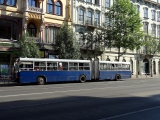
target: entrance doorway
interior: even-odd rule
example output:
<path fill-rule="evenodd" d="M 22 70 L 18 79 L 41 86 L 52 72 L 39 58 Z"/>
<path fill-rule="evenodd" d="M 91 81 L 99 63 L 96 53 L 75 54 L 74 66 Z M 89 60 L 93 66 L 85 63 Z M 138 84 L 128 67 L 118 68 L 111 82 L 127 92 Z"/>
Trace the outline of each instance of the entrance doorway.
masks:
<path fill-rule="evenodd" d="M 149 61 L 146 57 L 143 61 L 143 65 L 142 68 L 143 66 L 142 72 L 146 74 L 149 74 Z"/>

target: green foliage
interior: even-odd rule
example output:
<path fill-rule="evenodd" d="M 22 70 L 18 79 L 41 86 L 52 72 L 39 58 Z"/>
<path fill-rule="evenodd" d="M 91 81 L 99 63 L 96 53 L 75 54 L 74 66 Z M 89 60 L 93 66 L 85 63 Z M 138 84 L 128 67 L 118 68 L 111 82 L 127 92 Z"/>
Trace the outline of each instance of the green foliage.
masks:
<path fill-rule="evenodd" d="M 155 55 L 156 53 L 160 53 L 160 38 L 158 39 L 153 36 L 149 34 L 146 34 L 145 36 L 145 40 L 146 54 L 151 55 Z"/>
<path fill-rule="evenodd" d="M 143 37 L 145 32 L 141 31 L 142 23 L 142 21 L 140 17 L 139 13 L 137 13 L 136 8 L 133 4 L 131 4 L 130 0 L 115 0 L 113 5 L 109 10 L 108 16 L 110 20 L 110 23 L 105 30 L 106 30 L 105 35 L 106 33 L 105 42 L 105 43 L 110 43 L 109 46 L 110 47 L 116 47 L 120 50 L 120 48 L 123 48 L 124 50 L 125 51 L 128 49 L 132 50 L 137 49 L 137 50 L 141 48 L 144 44 Z M 108 41 L 109 39 L 113 39 L 109 41 Z M 125 52 L 121 52 L 124 53 L 126 53 Z M 109 44 L 105 44 L 107 45 Z M 120 51 L 119 52 L 120 55 Z"/>
<path fill-rule="evenodd" d="M 74 35 L 72 28 L 66 23 L 65 22 L 58 32 L 56 36 L 56 42 L 55 46 L 53 43 L 53 47 L 58 50 L 59 56 L 62 59 L 79 59 L 80 57 L 80 52 L 79 45 L 77 41 L 75 36 Z"/>
<path fill-rule="evenodd" d="M 20 52 L 20 57 L 24 57 L 33 58 L 39 57 L 39 49 L 36 43 L 36 41 L 34 37 L 30 37 L 28 33 L 25 34 L 24 32 L 21 37 L 18 41 L 19 45 L 20 45 L 20 49 L 19 54 Z"/>

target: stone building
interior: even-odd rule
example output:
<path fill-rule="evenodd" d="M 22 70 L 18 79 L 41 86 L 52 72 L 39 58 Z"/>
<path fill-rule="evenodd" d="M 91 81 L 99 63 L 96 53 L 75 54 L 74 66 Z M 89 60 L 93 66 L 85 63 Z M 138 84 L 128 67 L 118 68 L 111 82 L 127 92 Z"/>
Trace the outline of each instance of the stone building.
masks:
<path fill-rule="evenodd" d="M 71 4 L 72 6 L 72 18 L 72 24 L 78 40 L 79 40 L 79 44 L 81 49 L 82 54 L 81 58 L 84 59 L 93 59 L 97 58 L 101 60 L 114 61 L 118 60 L 117 59 L 118 54 L 117 56 L 118 49 L 116 48 L 107 49 L 106 48 L 104 52 L 98 52 L 97 54 L 97 51 L 94 46 L 94 44 L 92 47 L 88 48 L 88 44 L 85 43 L 82 39 L 84 35 L 87 31 L 91 31 L 94 32 L 94 31 L 97 27 L 98 26 L 106 25 L 109 21 L 108 17 L 107 16 L 108 8 L 110 8 L 113 4 L 113 0 L 73 0 Z M 141 16 L 143 22 L 143 26 L 142 30 L 144 30 L 147 34 L 149 30 L 152 30 L 152 33 L 157 37 L 159 37 L 160 33 L 160 24 L 159 26 L 160 20 L 159 22 L 160 16 L 160 1 L 158 0 L 131 0 L 131 4 L 132 2 L 137 8 L 137 12 L 140 12 L 140 18 Z M 126 54 L 121 57 L 120 56 L 120 61 L 132 62 L 131 63 L 131 70 L 133 74 L 149 74 L 151 73 L 150 69 L 151 65 L 154 74 L 159 74 L 160 68 L 160 59 L 156 54 L 151 61 L 150 56 L 146 56 L 146 51 L 145 47 L 143 47 L 138 51 L 134 50 L 136 51 L 127 50 Z"/>
<path fill-rule="evenodd" d="M 18 49 L 19 46 L 18 46 L 17 42 L 20 37 L 22 33 L 28 31 L 31 36 L 35 37 L 35 38 L 40 50 L 40 57 L 45 58 L 55 58 L 57 55 L 56 51 L 51 47 L 51 43 L 55 43 L 55 35 L 57 31 L 63 23 L 65 21 L 69 22 L 70 25 L 70 21 L 68 17 L 68 11 L 66 11 L 69 7 L 67 6 L 70 6 L 70 0 L 17 0 L 0 0 L 0 53 L 0 75 L 3 74 L 10 74 L 10 69 L 9 65 L 11 65 L 14 58 L 11 53 L 13 52 L 15 47 Z M 7 72 L 3 72 L 3 68 L 7 69 Z M 15 46 L 13 49 L 13 45 Z"/>

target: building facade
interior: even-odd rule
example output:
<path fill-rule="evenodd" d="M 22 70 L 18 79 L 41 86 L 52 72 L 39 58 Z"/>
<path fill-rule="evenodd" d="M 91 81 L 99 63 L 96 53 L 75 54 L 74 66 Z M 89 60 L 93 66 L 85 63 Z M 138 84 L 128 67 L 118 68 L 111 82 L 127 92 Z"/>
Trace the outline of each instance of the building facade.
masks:
<path fill-rule="evenodd" d="M 10 53 L 14 51 L 13 44 L 18 50 L 18 44 L 16 44 L 23 32 L 27 32 L 35 38 L 40 50 L 40 57 L 45 58 L 57 58 L 58 54 L 51 46 L 51 44 L 56 42 L 55 36 L 58 30 L 65 20 L 72 26 L 79 44 L 81 52 L 81 59 L 95 59 L 111 61 L 116 61 L 118 57 L 117 53 L 119 49 L 114 48 L 102 50 L 100 45 L 98 46 L 98 50 L 96 45 L 83 40 L 82 39 L 86 32 L 94 32 L 97 27 L 109 24 L 108 10 L 113 4 L 113 0 L 50 0 L 0 0 L 0 56 L 0 74 L 9 74 L 10 72 L 9 68 L 12 68 L 8 65 L 11 65 L 14 57 Z M 137 12 L 139 12 L 143 22 L 143 30 L 148 34 L 150 30 L 157 38 L 160 36 L 160 0 L 130 0 L 137 8 Z M 120 57 L 120 61 L 131 62 L 131 69 L 133 74 L 138 74 L 151 73 L 150 68 L 151 66 L 154 74 L 159 74 L 160 68 L 160 58 L 156 54 L 151 61 L 150 56 L 146 56 L 146 50 L 143 46 L 140 51 L 136 51 L 127 50 L 126 54 Z"/>
<path fill-rule="evenodd" d="M 0 0 L 0 53 L 0 75 L 3 74 L 10 74 L 10 68 L 11 62 L 14 58 L 11 53 L 14 52 L 15 47 L 18 48 L 19 47 L 17 43 L 18 39 L 19 39 L 23 32 L 27 32 L 36 39 L 37 44 L 39 45 L 40 53 L 40 57 L 45 58 L 53 58 L 57 57 L 58 53 L 51 46 L 52 43 L 55 43 L 55 36 L 57 32 L 57 31 L 63 23 L 65 21 L 67 21 L 70 25 L 69 15 L 68 17 L 68 12 L 70 8 L 70 0 L 18 0 Z M 15 46 L 14 48 L 13 45 Z"/>
<path fill-rule="evenodd" d="M 97 51 L 94 46 L 94 45 L 90 48 L 88 48 L 88 45 L 86 41 L 82 40 L 82 39 L 86 32 L 90 31 L 93 32 L 99 26 L 107 25 L 109 23 L 109 19 L 107 16 L 108 12 L 108 8 L 110 8 L 113 4 L 113 0 L 73 0 L 71 4 L 72 6 L 72 22 L 73 28 L 79 41 L 79 44 L 81 49 L 82 55 L 81 59 L 93 59 L 97 58 L 101 60 L 116 61 L 118 57 L 117 53 L 118 49 L 117 48 L 105 49 L 105 52 L 98 52 L 97 54 Z M 142 29 L 148 34 L 150 29 L 156 37 L 159 37 L 160 33 L 160 28 L 159 23 L 160 23 L 159 19 L 160 15 L 159 10 L 160 12 L 160 1 L 158 0 L 131 0 L 131 3 L 134 4 L 137 8 L 137 12 L 140 12 L 140 16 L 142 19 L 143 23 L 143 27 Z M 150 56 L 146 56 L 146 51 L 145 47 L 142 47 L 141 50 L 137 51 L 136 50 L 132 51 L 131 50 L 127 50 L 126 54 L 121 57 L 120 56 L 120 61 L 132 62 L 131 63 L 131 69 L 133 74 L 150 74 L 151 72 L 150 67 L 152 67 L 153 73 L 154 74 L 159 74 L 160 68 L 160 59 L 159 57 L 155 55 L 153 59 L 151 60 Z"/>

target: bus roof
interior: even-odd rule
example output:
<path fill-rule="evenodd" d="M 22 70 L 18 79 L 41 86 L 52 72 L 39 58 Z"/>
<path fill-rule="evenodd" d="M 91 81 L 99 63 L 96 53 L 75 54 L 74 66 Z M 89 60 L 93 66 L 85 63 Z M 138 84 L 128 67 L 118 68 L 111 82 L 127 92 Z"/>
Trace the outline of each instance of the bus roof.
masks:
<path fill-rule="evenodd" d="M 130 64 L 130 62 L 124 62 L 112 61 L 99 61 L 99 63 L 105 63 L 118 64 Z"/>
<path fill-rule="evenodd" d="M 81 62 L 88 63 L 91 61 L 89 60 L 79 60 L 65 59 L 56 59 L 42 58 L 19 58 L 20 61 L 33 61 L 42 62 L 46 61 L 51 62 Z"/>

